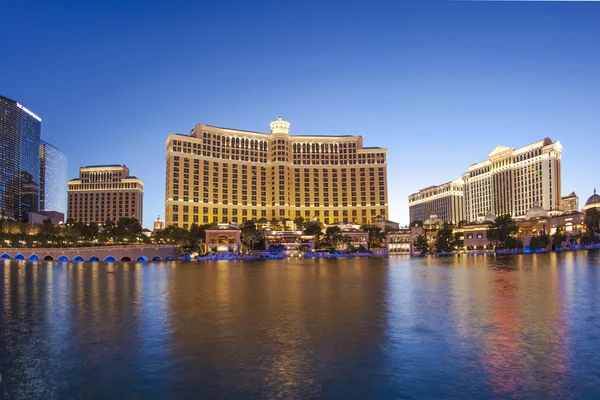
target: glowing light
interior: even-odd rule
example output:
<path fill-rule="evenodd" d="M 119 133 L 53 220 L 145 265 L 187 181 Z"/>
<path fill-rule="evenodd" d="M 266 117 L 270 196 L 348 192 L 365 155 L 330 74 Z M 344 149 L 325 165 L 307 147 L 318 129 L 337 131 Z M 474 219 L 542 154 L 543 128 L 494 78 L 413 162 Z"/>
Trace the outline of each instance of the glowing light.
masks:
<path fill-rule="evenodd" d="M 31 111 L 29 110 L 25 107 L 18 103 L 16 103 L 17 107 L 18 107 L 40 122 L 41 122 L 41 118 L 39 117 Z"/>

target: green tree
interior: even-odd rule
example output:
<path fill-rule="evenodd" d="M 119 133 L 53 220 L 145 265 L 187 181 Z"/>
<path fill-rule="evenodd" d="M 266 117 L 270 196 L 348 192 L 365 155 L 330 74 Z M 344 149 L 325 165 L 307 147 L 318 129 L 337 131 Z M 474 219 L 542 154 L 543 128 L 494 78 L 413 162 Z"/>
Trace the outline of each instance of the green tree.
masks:
<path fill-rule="evenodd" d="M 329 244 L 335 248 L 338 247 L 343 237 L 341 229 L 337 226 L 331 226 L 327 228 L 326 227 L 325 235 L 325 239 Z"/>
<path fill-rule="evenodd" d="M 54 226 L 50 218 L 48 218 L 43 221 L 40 228 L 40 236 L 44 238 L 46 240 L 50 240 L 55 237 L 57 232 L 57 228 Z"/>
<path fill-rule="evenodd" d="M 552 244 L 555 249 L 560 249 L 562 245 L 563 242 L 567 240 L 566 234 L 559 228 L 558 227 L 555 233 L 552 238 Z"/>
<path fill-rule="evenodd" d="M 246 247 L 247 251 L 253 251 L 256 244 L 258 244 L 260 240 L 260 236 L 255 224 L 254 221 L 246 221 L 241 228 L 241 234 L 240 232 L 241 240 L 242 244 Z"/>
<path fill-rule="evenodd" d="M 315 237 L 315 242 L 318 242 L 320 239 L 322 234 L 323 226 L 320 222 L 316 221 L 310 221 L 305 224 L 304 230 L 304 234 L 307 235 L 314 235 Z"/>
<path fill-rule="evenodd" d="M 436 235 L 435 246 L 437 252 L 447 252 L 453 250 L 453 244 L 454 240 L 453 233 L 453 227 L 449 224 L 445 223 L 442 229 L 438 230 Z"/>
<path fill-rule="evenodd" d="M 414 248 L 422 254 L 420 255 L 422 255 L 426 254 L 429 250 L 429 244 L 427 238 L 424 233 L 415 238 L 414 244 Z"/>
<path fill-rule="evenodd" d="M 507 245 L 512 245 L 515 243 L 509 240 L 509 238 L 513 238 L 520 229 L 509 213 L 498 217 L 491 225 L 487 233 L 487 237 L 498 249 L 511 248 Z"/>
<path fill-rule="evenodd" d="M 215 225 L 210 223 L 201 225 L 194 223 L 190 226 L 188 237 L 188 240 L 192 250 L 198 252 L 202 252 L 204 247 L 203 245 L 205 240 L 205 230 Z"/>
<path fill-rule="evenodd" d="M 369 233 L 369 248 L 379 248 L 384 247 L 385 239 L 386 235 L 380 227 L 368 225 L 362 225 L 361 230 Z"/>
<path fill-rule="evenodd" d="M 142 227 L 139 221 L 135 218 L 120 218 L 117 223 L 115 227 L 115 236 L 118 241 L 136 241 L 141 235 Z"/>
<path fill-rule="evenodd" d="M 535 250 L 540 249 L 547 248 L 550 242 L 550 240 L 549 236 L 545 234 L 541 234 L 541 235 L 533 237 L 530 242 L 530 248 Z"/>
<path fill-rule="evenodd" d="M 600 210 L 594 208 L 590 208 L 586 210 L 584 223 L 586 227 L 587 232 L 594 233 L 600 233 Z"/>
<path fill-rule="evenodd" d="M 305 219 L 303 217 L 299 216 L 300 217 L 295 218 L 294 222 L 296 226 L 296 229 L 301 230 L 303 229 L 305 223 Z"/>

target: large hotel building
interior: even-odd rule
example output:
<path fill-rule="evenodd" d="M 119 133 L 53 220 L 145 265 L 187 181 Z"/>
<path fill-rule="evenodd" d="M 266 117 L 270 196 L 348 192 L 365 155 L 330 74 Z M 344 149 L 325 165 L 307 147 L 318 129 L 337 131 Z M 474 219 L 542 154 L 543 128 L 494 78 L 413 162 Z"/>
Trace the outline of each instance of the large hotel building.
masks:
<path fill-rule="evenodd" d="M 501 215 L 509 213 L 514 217 L 524 216 L 529 209 L 536 205 L 548 210 L 559 210 L 561 205 L 561 159 L 562 145 L 558 142 L 553 142 L 549 137 L 532 144 L 516 149 L 500 146 L 496 147 L 488 156 L 487 160 L 471 165 L 462 176 L 464 182 L 465 200 L 465 214 L 468 221 L 473 221 L 480 215 L 484 215 L 491 212 L 496 215 Z"/>
<path fill-rule="evenodd" d="M 280 118 L 270 124 L 271 134 L 230 129 L 198 124 L 189 135 L 170 134 L 166 142 L 166 191 L 165 212 L 166 224 L 186 228 L 195 223 L 240 223 L 254 219 L 294 219 L 298 217 L 329 223 L 341 222 L 372 223 L 377 216 L 388 217 L 386 148 L 363 147 L 362 136 L 310 136 L 289 134 L 289 123 Z"/>
<path fill-rule="evenodd" d="M 80 168 L 80 175 L 79 179 L 73 179 L 68 182 L 68 217 L 78 222 L 88 223 L 92 222 L 103 223 L 108 220 L 117 221 L 121 218 L 135 218 L 142 224 L 143 200 L 143 182 L 138 178 L 130 175 L 130 170 L 124 165 L 104 165 L 86 166 Z"/>
<path fill-rule="evenodd" d="M 562 144 L 546 138 L 518 149 L 499 146 L 491 152 L 486 160 L 470 166 L 460 179 L 443 185 L 426 188 L 408 197 L 411 221 L 428 219 L 429 214 L 435 214 L 445 221 L 454 223 L 461 220 L 474 221 L 480 216 L 491 213 L 497 215 L 509 213 L 514 217 L 524 216 L 529 209 L 536 205 L 550 211 L 561 210 L 561 160 Z M 463 206 L 457 205 L 463 197 Z"/>
<path fill-rule="evenodd" d="M 436 186 L 431 186 L 420 190 L 419 192 L 412 194 L 408 197 L 409 207 L 410 221 L 425 221 L 432 215 L 436 215 L 441 219 L 449 223 L 457 224 L 464 219 L 464 193 L 463 188 L 464 184 L 461 178 L 450 182 Z"/>

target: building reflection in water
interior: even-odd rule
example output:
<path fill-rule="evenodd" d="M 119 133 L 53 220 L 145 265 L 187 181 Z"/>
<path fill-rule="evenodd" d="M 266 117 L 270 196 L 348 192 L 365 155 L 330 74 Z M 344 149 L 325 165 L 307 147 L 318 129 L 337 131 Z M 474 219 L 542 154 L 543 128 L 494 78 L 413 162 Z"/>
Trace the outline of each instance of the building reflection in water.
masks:
<path fill-rule="evenodd" d="M 485 256 L 459 260 L 462 266 L 466 265 L 471 269 L 476 269 L 479 279 L 467 279 L 459 274 L 454 274 L 454 290 L 453 313 L 457 323 L 458 333 L 462 340 L 473 343 L 472 349 L 486 374 L 485 381 L 496 396 L 505 397 L 522 396 L 529 397 L 564 396 L 572 390 L 563 380 L 570 368 L 570 347 L 568 341 L 567 323 L 563 308 L 563 287 L 556 254 L 547 255 L 515 256 L 506 258 Z"/>
<path fill-rule="evenodd" d="M 168 268 L 158 266 L 142 271 L 141 264 L 123 264 L 111 266 L 102 263 L 66 264 L 16 262 L 0 263 L 2 288 L 0 314 L 0 372 L 3 378 L 2 387 L 17 398 L 86 398 L 91 396 L 108 397 L 119 397 L 133 389 L 139 375 L 146 368 L 151 369 L 147 379 L 168 366 L 164 345 L 169 327 L 167 307 L 168 303 Z M 167 393 L 166 388 L 155 385 L 153 394 Z"/>
<path fill-rule="evenodd" d="M 382 325 L 381 315 L 385 314 L 382 298 L 384 275 L 379 259 L 370 265 L 354 260 L 276 260 L 238 266 L 225 262 L 210 263 L 200 268 L 180 268 L 171 282 L 170 306 L 173 316 L 173 337 L 171 358 L 177 361 L 175 369 L 187 373 L 173 379 L 192 382 L 192 390 L 201 390 L 208 399 L 224 392 L 234 397 L 238 396 L 301 398 L 347 393 L 355 397 L 361 392 L 366 396 L 377 391 L 370 376 L 378 371 L 381 359 Z M 344 372 L 358 369 L 363 373 L 351 381 Z"/>
<path fill-rule="evenodd" d="M 488 256 L 397 259 L 280 260 L 248 262 L 164 263 L 138 264 L 1 262 L 0 267 L 0 370 L 3 380 L 1 388 L 6 398 L 232 398 L 254 397 L 263 398 L 513 398 L 600 398 L 598 335 L 600 331 L 599 252 L 577 253 L 499 257 Z"/>

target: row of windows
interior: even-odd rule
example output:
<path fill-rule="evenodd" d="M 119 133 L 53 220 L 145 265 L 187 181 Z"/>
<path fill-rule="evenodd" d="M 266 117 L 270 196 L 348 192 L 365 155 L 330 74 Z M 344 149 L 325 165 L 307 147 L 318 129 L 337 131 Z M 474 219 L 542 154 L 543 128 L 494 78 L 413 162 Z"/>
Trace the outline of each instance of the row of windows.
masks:
<path fill-rule="evenodd" d="M 344 218 L 341 219 L 324 217 L 324 218 L 315 217 L 316 220 L 325 224 L 339 223 L 341 222 L 345 223 L 362 224 L 366 224 L 371 222 L 368 217 Z M 215 223 L 230 223 L 243 224 L 250 220 L 256 220 L 256 218 L 242 217 L 231 217 L 223 216 L 220 220 L 217 216 L 213 216 L 212 220 L 209 221 L 209 217 L 205 215 L 202 219 L 202 223 L 206 224 L 210 222 Z M 182 223 L 174 222 L 170 224 L 174 227 L 181 227 L 185 229 L 189 229 L 192 224 L 199 224 L 201 220 L 197 219 L 199 220 L 190 221 Z"/>

